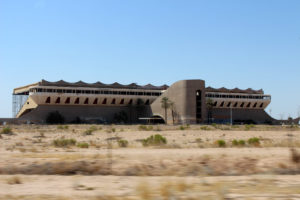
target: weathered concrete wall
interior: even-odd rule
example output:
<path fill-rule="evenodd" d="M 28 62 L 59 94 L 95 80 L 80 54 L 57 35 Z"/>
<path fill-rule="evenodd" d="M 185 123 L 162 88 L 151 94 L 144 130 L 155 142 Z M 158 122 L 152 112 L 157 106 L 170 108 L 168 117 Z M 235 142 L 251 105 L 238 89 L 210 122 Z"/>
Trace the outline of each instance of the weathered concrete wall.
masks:
<path fill-rule="evenodd" d="M 202 93 L 202 117 L 201 122 L 205 121 L 206 112 L 205 105 L 205 82 L 202 80 L 183 80 L 174 83 L 159 97 L 151 104 L 151 108 L 154 116 L 155 115 L 161 116 L 165 121 L 165 112 L 162 106 L 161 102 L 164 97 L 167 97 L 170 101 L 174 102 L 175 112 L 175 123 L 192 123 L 190 124 L 196 123 L 196 91 L 201 89 Z M 173 122 L 171 109 L 168 109 L 167 116 L 167 120 L 169 124 Z"/>
<path fill-rule="evenodd" d="M 243 121 L 249 121 L 251 120 L 258 124 L 267 123 L 276 123 L 276 120 L 274 119 L 265 112 L 264 110 L 260 109 L 232 109 L 232 116 L 233 122 L 236 121 L 242 120 Z M 218 122 L 230 122 L 230 109 L 222 109 L 214 108 L 212 111 L 212 118 L 216 119 L 213 121 Z"/>
<path fill-rule="evenodd" d="M 87 120 L 98 119 L 104 121 L 108 123 L 114 123 L 114 115 L 119 112 L 123 111 L 127 114 L 128 118 L 128 123 L 135 123 L 139 122 L 138 118 L 143 117 L 149 117 L 152 115 L 151 111 L 150 106 L 145 106 L 137 108 L 133 106 L 132 107 L 126 106 L 128 107 L 122 106 L 63 106 L 65 105 L 59 106 L 46 106 L 42 105 L 23 115 L 20 119 L 28 120 L 42 123 L 46 122 L 46 117 L 50 112 L 57 111 L 64 116 L 66 122 L 70 122 L 75 120 L 77 116 L 78 117 L 83 120 Z"/>

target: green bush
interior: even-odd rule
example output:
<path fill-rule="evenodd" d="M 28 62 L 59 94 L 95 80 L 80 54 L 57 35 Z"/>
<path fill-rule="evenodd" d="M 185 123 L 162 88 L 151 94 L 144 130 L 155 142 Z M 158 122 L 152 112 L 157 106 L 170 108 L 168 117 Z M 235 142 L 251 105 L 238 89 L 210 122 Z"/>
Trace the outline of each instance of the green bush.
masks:
<path fill-rule="evenodd" d="M 140 131 L 149 131 L 153 130 L 153 126 L 140 125 L 138 128 Z"/>
<path fill-rule="evenodd" d="M 223 140 L 217 140 L 216 142 L 219 147 L 226 147 L 226 142 Z"/>
<path fill-rule="evenodd" d="M 159 134 L 155 134 L 157 135 L 152 135 L 149 137 L 143 140 L 142 141 L 143 146 L 157 146 L 167 144 L 167 139 L 161 135 Z"/>
<path fill-rule="evenodd" d="M 82 148 L 89 148 L 89 144 L 85 142 L 80 142 L 82 143 L 78 143 L 77 146 L 77 147 Z"/>
<path fill-rule="evenodd" d="M 250 129 L 255 127 L 255 125 L 251 124 L 246 124 L 245 126 L 245 130 L 250 130 Z"/>
<path fill-rule="evenodd" d="M 94 130 L 88 129 L 86 131 L 85 130 L 83 134 L 86 135 L 92 135 L 93 131 Z"/>
<path fill-rule="evenodd" d="M 82 134 L 87 135 L 92 135 L 93 132 L 97 130 L 97 127 L 95 126 L 91 126 L 90 128 L 83 132 L 85 133 Z"/>
<path fill-rule="evenodd" d="M 236 139 L 232 141 L 232 145 L 234 146 L 238 146 L 239 144 L 237 140 Z"/>
<path fill-rule="evenodd" d="M 119 140 L 118 143 L 119 147 L 123 147 L 124 148 L 128 146 L 128 141 L 126 140 Z"/>
<path fill-rule="evenodd" d="M 201 126 L 200 129 L 203 130 L 210 130 L 212 129 L 207 126 Z"/>
<path fill-rule="evenodd" d="M 260 139 L 256 137 L 252 137 L 254 138 L 249 138 L 248 140 L 248 144 L 251 145 L 258 146 L 260 143 Z"/>
<path fill-rule="evenodd" d="M 244 146 L 245 145 L 245 141 L 243 140 L 236 140 L 236 139 L 232 141 L 232 145 L 235 146 Z"/>
<path fill-rule="evenodd" d="M 238 142 L 240 146 L 245 146 L 246 143 L 245 140 L 239 140 Z"/>
<path fill-rule="evenodd" d="M 5 127 L 1 130 L 1 134 L 12 134 L 13 133 L 11 128 L 9 127 Z"/>
<path fill-rule="evenodd" d="M 58 128 L 56 129 L 68 129 L 70 127 L 68 125 L 62 126 L 64 125 L 60 125 L 56 127 Z"/>
<path fill-rule="evenodd" d="M 179 130 L 183 130 L 190 129 L 190 125 L 188 124 L 184 125 L 181 125 L 179 128 Z"/>
<path fill-rule="evenodd" d="M 212 127 L 217 128 L 217 124 L 216 123 L 212 123 L 211 126 L 214 126 Z"/>
<path fill-rule="evenodd" d="M 57 147 L 63 147 L 74 146 L 76 144 L 76 140 L 74 139 L 68 139 L 60 138 L 62 139 L 57 139 L 53 141 L 54 146 Z"/>

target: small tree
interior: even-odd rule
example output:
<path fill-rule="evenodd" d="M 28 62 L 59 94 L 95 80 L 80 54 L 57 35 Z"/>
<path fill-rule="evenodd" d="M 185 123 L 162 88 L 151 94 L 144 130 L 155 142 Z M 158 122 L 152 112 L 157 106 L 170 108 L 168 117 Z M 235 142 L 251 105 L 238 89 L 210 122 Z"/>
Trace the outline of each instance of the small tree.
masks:
<path fill-rule="evenodd" d="M 167 124 L 167 110 L 170 106 L 170 102 L 168 98 L 167 97 L 163 97 L 161 101 L 161 106 L 165 111 L 165 124 Z"/>
<path fill-rule="evenodd" d="M 171 102 L 169 103 L 172 115 L 172 119 L 174 125 L 175 123 L 175 103 L 173 101 L 169 101 Z"/>

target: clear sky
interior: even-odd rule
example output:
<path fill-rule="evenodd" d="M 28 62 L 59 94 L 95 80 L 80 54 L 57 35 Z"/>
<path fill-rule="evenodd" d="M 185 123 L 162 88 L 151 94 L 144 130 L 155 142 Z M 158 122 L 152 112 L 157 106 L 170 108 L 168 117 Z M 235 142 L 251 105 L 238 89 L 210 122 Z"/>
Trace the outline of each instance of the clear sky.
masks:
<path fill-rule="evenodd" d="M 0 0 L 0 117 L 12 117 L 12 92 L 13 88 L 36 82 L 42 79 L 53 81 L 63 79 L 67 81 L 74 82 L 81 80 L 90 83 L 98 81 L 106 83 L 119 82 L 123 84 L 135 83 L 142 84 L 152 83 L 156 85 L 169 84 L 182 79 L 205 79 L 207 86 L 218 87 L 264 89 L 265 93 L 272 95 L 272 102 L 266 110 L 271 110 L 272 117 L 279 118 L 282 114 L 286 119 L 289 115 L 297 117 L 300 106 L 300 0 L 293 0 L 156 0 L 12 0 Z"/>

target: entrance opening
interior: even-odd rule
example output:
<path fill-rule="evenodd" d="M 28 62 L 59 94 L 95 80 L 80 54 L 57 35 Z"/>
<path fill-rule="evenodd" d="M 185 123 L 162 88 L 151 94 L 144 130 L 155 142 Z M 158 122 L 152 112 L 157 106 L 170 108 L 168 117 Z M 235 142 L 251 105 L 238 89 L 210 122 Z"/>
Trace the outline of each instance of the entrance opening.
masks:
<path fill-rule="evenodd" d="M 197 90 L 196 93 L 196 123 L 200 123 L 202 119 L 202 92 L 201 90 Z"/>
<path fill-rule="evenodd" d="M 74 103 L 75 104 L 79 104 L 79 97 L 77 98 L 76 99 Z"/>

